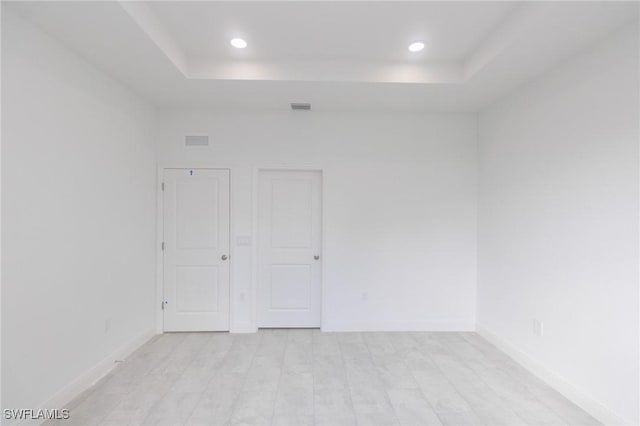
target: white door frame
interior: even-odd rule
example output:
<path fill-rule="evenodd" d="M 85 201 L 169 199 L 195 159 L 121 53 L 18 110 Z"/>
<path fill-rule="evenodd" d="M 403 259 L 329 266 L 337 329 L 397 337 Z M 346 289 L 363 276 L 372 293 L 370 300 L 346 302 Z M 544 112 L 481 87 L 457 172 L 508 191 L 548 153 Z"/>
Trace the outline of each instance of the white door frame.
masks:
<path fill-rule="evenodd" d="M 227 167 L 204 167 L 174 166 L 158 165 L 156 185 L 157 189 L 156 205 L 157 215 L 156 222 L 157 226 L 156 255 L 157 259 L 156 278 L 156 333 L 160 334 L 164 333 L 164 318 L 162 304 L 164 297 L 164 255 L 162 247 L 162 243 L 164 240 L 164 191 L 162 186 L 164 177 L 164 172 L 166 169 L 221 170 L 229 170 L 229 194 L 230 199 L 229 208 L 229 237 L 230 239 L 229 250 L 229 323 L 230 331 L 232 331 L 234 314 L 234 307 L 232 302 L 233 288 L 233 273 L 234 245 L 230 243 L 233 241 L 233 206 L 232 199 L 233 181 L 231 168 Z"/>
<path fill-rule="evenodd" d="M 325 192 L 326 170 L 322 167 L 308 166 L 276 166 L 272 167 L 257 167 L 253 169 L 252 188 L 252 202 L 253 206 L 252 213 L 253 253 L 251 281 L 251 289 L 252 293 L 251 302 L 252 322 L 254 330 L 258 331 L 257 322 L 257 293 L 259 266 L 259 245 L 258 240 L 259 202 L 259 184 L 260 172 L 267 171 L 293 171 L 316 172 L 320 172 L 321 192 L 321 240 L 322 254 L 320 285 L 321 292 L 320 309 L 320 317 L 321 315 L 320 327 L 322 331 L 325 327 L 325 293 L 324 288 L 325 266 L 326 265 L 325 258 L 326 201 Z"/>

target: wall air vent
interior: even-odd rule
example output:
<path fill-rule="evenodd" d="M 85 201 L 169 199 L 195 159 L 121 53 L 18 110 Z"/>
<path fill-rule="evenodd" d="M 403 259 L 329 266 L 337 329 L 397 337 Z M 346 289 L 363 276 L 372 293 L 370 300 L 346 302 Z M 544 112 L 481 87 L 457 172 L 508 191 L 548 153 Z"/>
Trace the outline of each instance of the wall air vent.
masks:
<path fill-rule="evenodd" d="M 189 147 L 198 146 L 208 146 L 209 144 L 209 138 L 208 136 L 196 135 L 189 135 L 185 136 L 185 146 Z"/>
<path fill-rule="evenodd" d="M 311 110 L 311 104 L 309 103 L 291 103 L 290 106 L 291 106 L 291 110 Z"/>

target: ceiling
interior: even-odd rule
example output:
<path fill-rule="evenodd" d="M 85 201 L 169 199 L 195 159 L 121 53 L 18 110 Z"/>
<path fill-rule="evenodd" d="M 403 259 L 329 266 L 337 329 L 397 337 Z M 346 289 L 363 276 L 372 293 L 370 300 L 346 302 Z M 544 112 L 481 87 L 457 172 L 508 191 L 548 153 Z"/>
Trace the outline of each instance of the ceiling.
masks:
<path fill-rule="evenodd" d="M 314 110 L 412 110 L 475 111 L 615 31 L 638 22 L 638 2 L 470 2 L 258 1 L 233 1 L 226 2 L 184 1 L 131 2 L 101 1 L 97 2 L 3 2 L 3 6 L 12 9 L 133 90 L 162 107 L 269 109 L 284 109 L 291 102 L 312 102 Z M 242 37 L 249 43 L 247 49 L 235 49 L 228 44 L 232 37 Z M 408 43 L 418 40 L 425 41 L 426 47 L 422 52 L 412 53 L 407 50 Z"/>
<path fill-rule="evenodd" d="M 149 5 L 187 57 L 223 60 L 243 59 L 272 60 L 320 60 L 406 62 L 419 63 L 456 63 L 462 61 L 494 27 L 502 21 L 517 5 L 508 2 L 466 3 L 375 2 L 367 4 L 359 2 L 346 2 L 339 4 L 332 2 L 218 2 L 157 2 Z M 408 43 L 417 40 L 427 41 L 430 48 L 418 54 L 413 54 L 407 50 Z M 232 37 L 242 37 L 250 43 L 247 49 L 235 49 L 228 44 Z"/>

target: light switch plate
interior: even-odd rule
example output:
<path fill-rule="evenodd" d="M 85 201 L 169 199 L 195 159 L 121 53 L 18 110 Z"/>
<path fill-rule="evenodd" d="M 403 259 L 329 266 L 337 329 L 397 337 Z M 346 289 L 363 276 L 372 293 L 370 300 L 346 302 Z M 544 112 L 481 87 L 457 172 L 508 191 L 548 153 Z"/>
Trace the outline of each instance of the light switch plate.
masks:
<path fill-rule="evenodd" d="M 250 246 L 251 244 L 251 237 L 249 236 L 238 236 L 236 239 L 236 245 L 239 246 Z"/>
<path fill-rule="evenodd" d="M 544 326 L 543 322 L 537 319 L 534 319 L 533 324 L 533 331 L 536 336 L 542 337 L 544 333 Z"/>

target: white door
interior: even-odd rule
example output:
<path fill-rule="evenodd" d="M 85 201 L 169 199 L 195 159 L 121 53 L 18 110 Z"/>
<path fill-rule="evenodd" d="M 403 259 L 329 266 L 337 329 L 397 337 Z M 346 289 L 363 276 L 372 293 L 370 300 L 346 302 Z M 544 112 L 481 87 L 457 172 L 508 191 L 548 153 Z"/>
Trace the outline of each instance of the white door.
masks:
<path fill-rule="evenodd" d="M 229 327 L 229 171 L 208 169 L 165 169 L 164 177 L 164 331 L 227 331 Z"/>
<path fill-rule="evenodd" d="M 321 320 L 321 201 L 321 172 L 309 171 L 262 171 L 259 178 L 258 235 L 259 264 L 258 283 L 258 327 L 319 327 Z"/>

